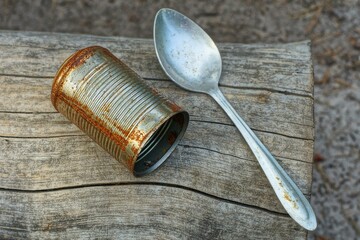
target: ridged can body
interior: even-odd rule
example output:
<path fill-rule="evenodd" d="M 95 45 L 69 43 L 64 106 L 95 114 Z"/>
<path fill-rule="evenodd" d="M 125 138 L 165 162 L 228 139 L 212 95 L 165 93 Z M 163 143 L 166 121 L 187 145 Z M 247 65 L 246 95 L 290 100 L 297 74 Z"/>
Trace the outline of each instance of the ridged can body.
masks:
<path fill-rule="evenodd" d="M 157 168 L 168 157 L 180 140 L 188 126 L 189 115 L 177 105 L 159 94 L 156 90 L 147 85 L 143 79 L 106 49 L 98 46 L 94 46 L 80 50 L 67 59 L 56 74 L 52 88 L 51 99 L 55 108 L 118 160 L 124 163 L 135 176 L 141 176 Z"/>

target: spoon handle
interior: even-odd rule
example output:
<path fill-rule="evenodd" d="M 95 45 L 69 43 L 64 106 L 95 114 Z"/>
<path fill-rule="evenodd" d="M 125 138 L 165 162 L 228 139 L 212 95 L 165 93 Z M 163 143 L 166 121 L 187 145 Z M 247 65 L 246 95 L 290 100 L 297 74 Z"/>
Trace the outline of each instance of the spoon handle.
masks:
<path fill-rule="evenodd" d="M 296 185 L 279 164 L 269 151 L 262 143 L 254 133 L 237 113 L 222 93 L 219 88 L 210 91 L 209 95 L 213 97 L 223 109 L 234 123 L 243 136 L 245 140 L 251 149 L 263 170 L 281 203 L 290 216 L 303 227 L 309 230 L 314 230 L 317 225 L 315 214 L 310 204 Z"/>

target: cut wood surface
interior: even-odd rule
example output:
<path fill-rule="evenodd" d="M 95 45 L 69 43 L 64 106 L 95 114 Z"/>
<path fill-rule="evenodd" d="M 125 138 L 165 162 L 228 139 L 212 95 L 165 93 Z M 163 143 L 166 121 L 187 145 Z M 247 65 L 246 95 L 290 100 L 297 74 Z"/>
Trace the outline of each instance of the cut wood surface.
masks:
<path fill-rule="evenodd" d="M 305 239 L 306 233 L 287 214 L 279 202 L 255 158 L 238 131 L 218 105 L 209 96 L 184 91 L 170 81 L 162 71 L 156 57 L 152 40 L 63 34 L 1 31 L 0 36 L 0 225 L 0 238 L 112 238 L 133 239 L 154 238 L 237 239 L 241 238 L 280 239 Z M 77 50 L 92 45 L 100 45 L 107 48 L 143 77 L 163 94 L 177 103 L 190 113 L 191 120 L 184 138 L 168 160 L 155 172 L 140 178 L 135 178 L 119 163 L 54 109 L 50 100 L 52 78 L 64 60 Z M 314 135 L 313 108 L 313 83 L 312 66 L 309 42 L 305 41 L 288 44 L 218 44 L 223 60 L 223 72 L 220 83 L 221 89 L 237 111 L 255 132 L 297 184 L 308 198 L 311 190 Z"/>

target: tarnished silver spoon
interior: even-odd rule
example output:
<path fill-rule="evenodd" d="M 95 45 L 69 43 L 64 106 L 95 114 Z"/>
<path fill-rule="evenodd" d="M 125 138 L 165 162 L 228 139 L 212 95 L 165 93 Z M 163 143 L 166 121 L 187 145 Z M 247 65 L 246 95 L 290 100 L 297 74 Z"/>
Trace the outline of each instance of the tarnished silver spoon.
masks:
<path fill-rule="evenodd" d="M 205 93 L 213 97 L 216 101 L 224 110 L 239 130 L 254 154 L 268 179 L 276 194 L 285 209 L 294 220 L 303 227 L 309 230 L 314 230 L 317 225 L 315 214 L 311 206 L 300 190 L 254 133 L 237 113 L 221 92 L 218 85 L 222 69 L 222 62 L 220 54 L 215 44 L 205 31 L 190 19 L 176 11 L 171 9 L 162 9 L 156 14 L 154 25 L 154 38 L 156 53 L 160 63 L 166 74 L 176 83 L 183 88 L 191 91 Z"/>

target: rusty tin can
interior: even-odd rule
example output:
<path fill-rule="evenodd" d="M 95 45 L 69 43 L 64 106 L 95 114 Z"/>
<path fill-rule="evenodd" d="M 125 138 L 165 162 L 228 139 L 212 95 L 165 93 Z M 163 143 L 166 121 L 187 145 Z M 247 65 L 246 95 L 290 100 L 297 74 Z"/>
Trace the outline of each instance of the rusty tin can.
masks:
<path fill-rule="evenodd" d="M 51 99 L 55 108 L 118 160 L 124 163 L 135 176 L 141 176 L 154 170 L 162 164 L 174 149 L 184 134 L 189 121 L 189 115 L 176 104 L 160 95 L 156 90 L 146 84 L 142 78 L 106 49 L 98 46 L 93 46 L 78 51 L 68 58 L 59 69 L 54 79 L 51 95 Z"/>

